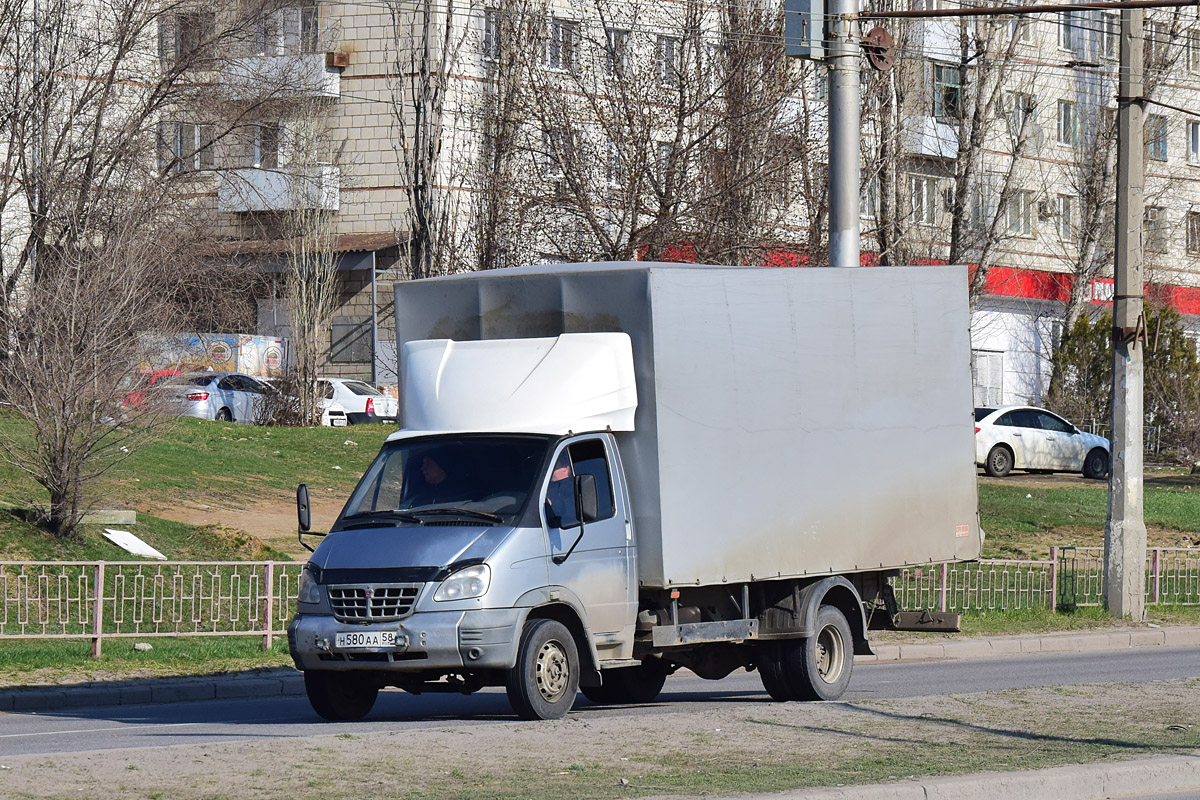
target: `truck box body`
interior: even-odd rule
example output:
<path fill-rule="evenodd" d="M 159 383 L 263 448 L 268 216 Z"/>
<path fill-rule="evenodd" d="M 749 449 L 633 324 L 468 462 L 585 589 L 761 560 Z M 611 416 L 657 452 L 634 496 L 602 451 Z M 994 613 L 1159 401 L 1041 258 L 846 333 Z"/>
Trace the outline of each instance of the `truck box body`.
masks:
<path fill-rule="evenodd" d="M 632 342 L 637 401 L 634 432 L 616 432 L 631 496 L 641 586 L 645 588 L 716 584 L 879 570 L 936 562 L 975 559 L 979 555 L 966 269 L 962 267 L 899 267 L 852 269 L 770 269 L 627 262 L 499 270 L 395 285 L 398 342 L 431 339 L 466 341 L 551 337 L 566 333 L 625 332 Z"/>

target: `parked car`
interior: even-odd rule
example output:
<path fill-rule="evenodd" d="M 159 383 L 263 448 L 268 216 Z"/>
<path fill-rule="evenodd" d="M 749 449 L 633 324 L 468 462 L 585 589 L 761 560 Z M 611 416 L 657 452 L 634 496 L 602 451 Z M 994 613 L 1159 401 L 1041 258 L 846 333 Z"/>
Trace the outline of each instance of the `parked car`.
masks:
<path fill-rule="evenodd" d="M 270 412 L 268 398 L 278 391 L 245 374 L 233 372 L 195 372 L 174 376 L 163 388 L 161 394 L 166 410 L 179 415 L 221 421 L 231 421 L 248 424 L 262 423 Z"/>
<path fill-rule="evenodd" d="M 1108 475 L 1110 465 L 1110 443 L 1106 438 L 1082 431 L 1064 418 L 1043 409 L 1025 406 L 1008 406 L 999 408 L 975 408 L 976 462 L 992 477 L 1003 477 L 1013 469 L 1036 471 L 1062 471 L 1081 472 L 1086 478 L 1099 479 Z"/>
<path fill-rule="evenodd" d="M 389 397 L 375 387 L 363 381 L 343 378 L 322 377 L 317 379 L 318 396 L 324 399 L 330 409 L 341 407 L 344 412 L 346 423 L 353 424 L 380 422 L 395 422 L 398 411 L 398 399 Z M 330 421 L 326 423 L 326 415 L 323 415 L 322 423 L 337 425 L 339 420 L 334 415 L 329 415 Z"/>

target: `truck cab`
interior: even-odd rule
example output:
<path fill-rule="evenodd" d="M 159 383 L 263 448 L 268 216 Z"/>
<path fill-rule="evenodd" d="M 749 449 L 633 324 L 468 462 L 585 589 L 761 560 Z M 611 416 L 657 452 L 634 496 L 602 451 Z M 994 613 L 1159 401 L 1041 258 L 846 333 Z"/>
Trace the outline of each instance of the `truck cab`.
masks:
<path fill-rule="evenodd" d="M 580 678 L 594 683 L 602 662 L 632 663 L 637 608 L 637 554 L 626 481 L 612 425 L 630 424 L 621 407 L 602 414 L 606 428 L 586 433 L 537 431 L 562 428 L 560 420 L 527 422 L 516 432 L 462 430 L 459 417 L 478 425 L 477 409 L 436 407 L 431 418 L 415 411 L 421 404 L 413 398 L 409 420 L 418 426 L 391 435 L 302 572 L 298 613 L 289 628 L 289 645 L 316 711 L 330 719 L 357 719 L 369 710 L 380 687 L 393 684 L 412 692 L 470 691 L 490 685 L 505 685 L 515 708 L 524 717 L 561 716 L 574 701 Z M 438 350 L 432 382 L 443 386 L 459 368 L 476 374 L 477 363 L 465 347 L 420 344 L 410 349 L 412 392 L 422 384 L 421 351 Z M 627 367 L 610 373 L 617 385 L 603 392 L 624 405 L 631 397 L 621 390 L 619 375 L 631 381 L 628 338 L 618 334 L 567 341 L 571 361 L 614 347 Z M 546 367 L 545 357 L 559 341 L 486 348 L 489 362 L 520 360 L 516 352 L 534 350 L 533 372 Z M 573 405 L 560 391 L 554 405 L 559 413 Z M 586 416 L 598 416 L 594 401 Z"/>

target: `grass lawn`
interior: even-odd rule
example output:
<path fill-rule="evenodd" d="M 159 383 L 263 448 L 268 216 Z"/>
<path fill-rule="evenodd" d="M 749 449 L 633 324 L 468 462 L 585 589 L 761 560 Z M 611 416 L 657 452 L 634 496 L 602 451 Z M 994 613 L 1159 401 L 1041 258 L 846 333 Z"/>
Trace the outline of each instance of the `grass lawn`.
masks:
<path fill-rule="evenodd" d="M 1107 510 L 1107 483 L 1077 480 L 1073 485 L 1047 486 L 1030 485 L 1009 479 L 981 481 L 979 487 L 981 522 L 986 534 L 983 557 L 988 558 L 1047 558 L 1050 545 L 1102 546 Z M 1144 513 L 1149 546 L 1184 547 L 1200 545 L 1200 475 L 1191 475 L 1181 469 L 1154 469 L 1145 475 Z"/>
<path fill-rule="evenodd" d="M 192 525 L 160 518 L 147 510 L 168 509 L 187 503 L 215 506 L 250 506 L 268 499 L 286 505 L 300 482 L 310 483 L 314 492 L 333 499 L 347 496 L 393 427 L 383 425 L 306 429 L 247 426 L 180 418 L 163 425 L 155 439 L 117 463 L 88 487 L 90 504 L 96 508 L 133 509 L 139 511 L 135 534 L 174 560 L 262 560 L 288 557 L 237 528 L 208 525 Z M 0 460 L 0 559 L 77 560 L 121 560 L 125 555 L 100 536 L 101 526 L 83 525 L 80 541 L 58 542 L 25 520 L 19 510 L 46 504 L 46 492 L 25 473 Z M 16 414 L 0 411 L 0 437 L 28 437 L 30 428 Z"/>

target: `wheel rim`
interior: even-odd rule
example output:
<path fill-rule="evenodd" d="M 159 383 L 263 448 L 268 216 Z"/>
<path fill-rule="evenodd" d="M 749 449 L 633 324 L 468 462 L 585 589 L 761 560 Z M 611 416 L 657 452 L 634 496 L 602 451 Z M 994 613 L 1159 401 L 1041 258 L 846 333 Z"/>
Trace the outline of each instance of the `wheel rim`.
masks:
<path fill-rule="evenodd" d="M 1006 451 L 1002 450 L 998 450 L 993 453 L 992 460 L 992 466 L 997 471 L 1003 471 L 1008 465 L 1008 459 Z"/>
<path fill-rule="evenodd" d="M 545 701 L 553 703 L 561 699 L 566 692 L 570 677 L 569 664 L 566 653 L 561 644 L 555 640 L 545 642 L 538 653 L 535 666 L 535 677 L 539 693 Z"/>
<path fill-rule="evenodd" d="M 816 643 L 816 652 L 817 672 L 826 683 L 836 683 L 840 678 L 844 669 L 845 655 L 845 645 L 840 631 L 835 626 L 827 625 L 819 633 Z"/>

